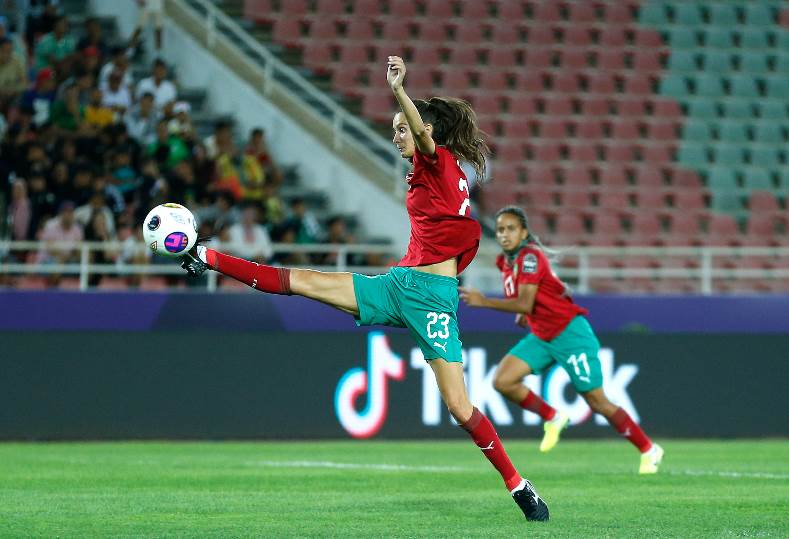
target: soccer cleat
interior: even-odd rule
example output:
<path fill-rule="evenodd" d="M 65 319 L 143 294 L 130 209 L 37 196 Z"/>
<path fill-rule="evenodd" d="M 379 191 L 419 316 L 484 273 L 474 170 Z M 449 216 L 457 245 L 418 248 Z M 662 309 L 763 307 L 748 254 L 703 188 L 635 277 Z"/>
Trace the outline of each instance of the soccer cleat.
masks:
<path fill-rule="evenodd" d="M 640 463 L 639 474 L 654 474 L 658 472 L 659 465 L 661 464 L 664 455 L 664 451 L 658 444 L 653 444 L 652 448 L 647 452 L 642 454 Z"/>
<path fill-rule="evenodd" d="M 556 417 L 553 419 L 544 423 L 544 435 L 540 447 L 540 451 L 545 453 L 551 450 L 558 443 L 561 431 L 566 428 L 569 422 L 569 416 L 563 412 L 557 412 Z"/>
<path fill-rule="evenodd" d="M 512 494 L 514 500 L 523 512 L 527 520 L 532 521 L 547 521 L 549 518 L 549 511 L 547 505 L 540 497 L 529 480 L 523 479 L 524 486 Z"/>
<path fill-rule="evenodd" d="M 201 260 L 197 250 L 201 249 L 205 250 L 205 247 L 196 245 L 182 257 L 181 267 L 186 270 L 189 275 L 195 277 L 202 275 L 210 266 Z"/>

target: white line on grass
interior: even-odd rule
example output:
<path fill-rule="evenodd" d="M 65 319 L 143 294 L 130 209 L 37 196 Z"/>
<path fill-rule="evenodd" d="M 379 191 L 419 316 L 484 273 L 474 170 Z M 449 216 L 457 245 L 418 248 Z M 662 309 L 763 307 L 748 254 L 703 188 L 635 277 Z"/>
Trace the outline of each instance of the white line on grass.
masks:
<path fill-rule="evenodd" d="M 261 461 L 251 461 L 246 464 L 254 466 L 284 468 L 310 468 L 360 470 L 392 471 L 397 472 L 478 472 L 483 468 L 475 467 L 441 466 L 371 463 L 349 463 L 330 461 L 319 461 L 301 460 L 289 461 L 263 460 Z M 789 474 L 761 472 L 745 472 L 698 470 L 666 470 L 658 473 L 665 475 L 695 476 L 704 477 L 745 478 L 781 480 L 789 480 Z M 606 475 L 613 473 L 619 474 L 622 472 L 601 472 Z M 598 471 L 594 473 L 602 473 Z"/>

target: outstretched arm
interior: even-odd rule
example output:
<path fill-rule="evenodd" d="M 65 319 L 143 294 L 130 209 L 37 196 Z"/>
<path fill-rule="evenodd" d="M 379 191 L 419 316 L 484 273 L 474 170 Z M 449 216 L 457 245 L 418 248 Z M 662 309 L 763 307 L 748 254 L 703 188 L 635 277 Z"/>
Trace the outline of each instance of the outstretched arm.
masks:
<path fill-rule="evenodd" d="M 468 305 L 474 307 L 485 307 L 505 312 L 509 312 L 519 314 L 531 314 L 533 309 L 538 288 L 538 284 L 520 284 L 518 297 L 506 299 L 489 298 L 477 290 L 470 288 L 460 288 L 460 298 Z"/>
<path fill-rule="evenodd" d="M 419 112 L 411 99 L 407 94 L 403 86 L 406 70 L 404 61 L 399 56 L 389 56 L 388 61 L 387 80 L 404 114 L 406 120 L 413 135 L 416 148 L 422 154 L 431 156 L 435 154 L 435 143 L 426 129 L 423 121 Z"/>

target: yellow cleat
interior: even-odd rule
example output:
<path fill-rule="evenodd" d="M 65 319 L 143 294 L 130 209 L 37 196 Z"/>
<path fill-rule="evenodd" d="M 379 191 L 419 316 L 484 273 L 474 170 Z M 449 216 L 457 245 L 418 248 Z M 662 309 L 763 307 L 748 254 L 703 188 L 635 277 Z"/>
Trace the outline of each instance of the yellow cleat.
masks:
<path fill-rule="evenodd" d="M 544 423 L 544 436 L 540 445 L 540 451 L 545 453 L 551 450 L 558 443 L 561 431 L 568 425 L 569 420 L 569 416 L 563 412 L 557 412 L 555 418 Z"/>
<path fill-rule="evenodd" d="M 639 474 L 654 474 L 658 472 L 658 469 L 662 461 L 664 455 L 664 451 L 658 444 L 653 444 L 652 448 L 647 452 L 642 454 L 640 463 Z"/>

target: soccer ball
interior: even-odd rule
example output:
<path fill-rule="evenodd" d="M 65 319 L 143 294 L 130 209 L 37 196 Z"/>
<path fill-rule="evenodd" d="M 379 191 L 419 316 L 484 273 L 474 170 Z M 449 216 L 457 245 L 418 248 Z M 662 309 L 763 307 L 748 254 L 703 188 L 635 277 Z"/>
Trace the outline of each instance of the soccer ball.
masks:
<path fill-rule="evenodd" d="M 147 215 L 142 226 L 144 240 L 150 249 L 156 254 L 172 257 L 182 256 L 194 246 L 197 239 L 197 223 L 192 213 L 184 206 L 174 203 L 166 203 L 155 207 Z"/>

